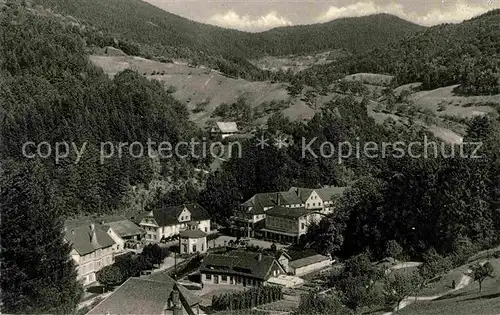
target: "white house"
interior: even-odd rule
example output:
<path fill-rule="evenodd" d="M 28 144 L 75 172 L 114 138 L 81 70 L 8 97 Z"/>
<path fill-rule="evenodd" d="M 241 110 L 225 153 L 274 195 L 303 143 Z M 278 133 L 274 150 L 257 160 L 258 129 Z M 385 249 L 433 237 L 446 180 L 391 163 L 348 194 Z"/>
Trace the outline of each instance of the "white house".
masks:
<path fill-rule="evenodd" d="M 179 244 L 180 248 L 180 254 L 206 253 L 207 251 L 207 234 L 197 228 L 197 224 L 195 222 L 191 222 L 188 226 L 188 229 L 180 232 Z"/>
<path fill-rule="evenodd" d="M 74 221 L 65 223 L 65 240 L 71 244 L 72 248 L 70 254 L 77 267 L 77 279 L 82 281 L 83 285 L 87 285 L 96 281 L 96 272 L 106 266 L 114 263 L 114 252 L 113 248 L 116 244 L 108 233 L 109 227 L 104 227 L 98 224 L 90 223 L 87 220 L 80 223 Z"/>
<path fill-rule="evenodd" d="M 342 196 L 347 187 L 327 187 L 316 189 L 293 187 L 288 191 L 297 195 L 302 201 L 304 203 L 305 209 L 312 211 L 317 212 L 324 214 L 328 214 L 332 212 L 334 208 L 334 199 Z M 317 215 L 315 219 L 319 220 L 321 215 Z"/>
<path fill-rule="evenodd" d="M 211 229 L 210 222 L 210 218 L 208 212 L 202 207 L 196 203 L 191 203 L 178 206 L 160 208 L 149 212 L 140 222 L 140 227 L 146 231 L 145 240 L 151 242 L 158 242 L 163 238 L 171 237 L 179 234 L 180 232 L 188 229 L 188 224 L 195 224 L 198 229 L 203 232 L 209 233 Z"/>
<path fill-rule="evenodd" d="M 214 126 L 212 127 L 211 132 L 212 134 L 220 136 L 222 140 L 223 139 L 230 136 L 237 134 L 239 132 L 237 126 L 236 122 L 216 122 Z"/>

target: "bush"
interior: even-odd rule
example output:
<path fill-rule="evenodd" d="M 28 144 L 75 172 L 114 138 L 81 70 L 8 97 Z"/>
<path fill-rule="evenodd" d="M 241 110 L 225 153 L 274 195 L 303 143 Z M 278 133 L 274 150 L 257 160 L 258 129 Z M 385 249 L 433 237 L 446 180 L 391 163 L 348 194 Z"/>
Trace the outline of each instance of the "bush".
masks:
<path fill-rule="evenodd" d="M 282 288 L 274 286 L 258 286 L 260 287 L 255 287 L 243 292 L 232 293 L 228 293 L 214 296 L 212 299 L 212 306 L 215 311 L 248 309 L 256 306 L 273 302 L 283 298 Z"/>

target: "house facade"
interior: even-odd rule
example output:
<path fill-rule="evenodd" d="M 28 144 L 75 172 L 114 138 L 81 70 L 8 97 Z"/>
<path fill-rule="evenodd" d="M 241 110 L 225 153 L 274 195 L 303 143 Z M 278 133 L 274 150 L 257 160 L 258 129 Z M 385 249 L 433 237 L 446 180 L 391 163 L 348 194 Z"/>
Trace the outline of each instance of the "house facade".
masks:
<path fill-rule="evenodd" d="M 275 241 L 281 243 L 298 243 L 301 236 L 306 234 L 308 226 L 316 217 L 313 213 L 303 207 L 297 208 L 275 207 L 267 211 L 265 222 L 265 228 L 261 229 L 264 239 Z"/>
<path fill-rule="evenodd" d="M 233 234 L 245 237 L 256 237 L 256 231 L 258 231 L 265 226 L 266 213 L 268 210 L 278 206 L 289 208 L 297 208 L 305 206 L 298 196 L 292 192 L 287 191 L 285 192 L 259 193 L 255 195 L 244 203 L 240 204 L 233 218 Z"/>
<path fill-rule="evenodd" d="M 275 257 L 268 256 L 261 253 L 257 253 L 244 251 L 234 251 L 227 254 L 210 254 L 204 259 L 200 268 L 201 280 L 203 284 L 216 284 L 242 286 L 256 286 L 266 284 L 269 279 L 285 273 L 285 271 L 276 260 Z"/>
<path fill-rule="evenodd" d="M 190 254 L 199 253 L 203 254 L 207 252 L 207 234 L 197 228 L 196 224 L 190 224 L 187 230 L 182 231 L 178 234 L 180 234 L 179 240 L 180 254 Z"/>
<path fill-rule="evenodd" d="M 115 251 L 112 247 L 117 245 L 107 231 L 114 233 L 113 231 L 100 225 L 92 223 L 85 222 L 85 225 L 65 224 L 65 240 L 71 244 L 72 248 L 70 254 L 76 266 L 77 272 L 77 279 L 81 281 L 83 285 L 87 285 L 96 281 L 96 273 L 104 267 L 114 263 L 114 257 Z"/>
<path fill-rule="evenodd" d="M 182 231 L 187 230 L 189 226 L 194 224 L 199 230 L 205 233 L 209 233 L 211 229 L 210 218 L 208 213 L 206 210 L 196 203 L 192 203 L 179 206 L 168 207 L 152 210 L 140 222 L 140 227 L 146 231 L 145 240 L 149 242 L 159 242 L 161 239 L 171 237 L 177 235 Z"/>

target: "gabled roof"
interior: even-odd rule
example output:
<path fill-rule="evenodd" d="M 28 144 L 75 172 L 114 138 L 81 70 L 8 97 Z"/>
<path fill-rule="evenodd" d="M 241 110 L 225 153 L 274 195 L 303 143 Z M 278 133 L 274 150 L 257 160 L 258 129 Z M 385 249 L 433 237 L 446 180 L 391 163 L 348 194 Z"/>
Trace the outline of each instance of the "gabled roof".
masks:
<path fill-rule="evenodd" d="M 318 254 L 316 255 L 315 255 L 296 260 L 289 262 L 289 266 L 293 268 L 298 268 L 306 266 L 328 260 L 332 260 L 328 257 L 323 255 Z"/>
<path fill-rule="evenodd" d="M 270 207 L 290 205 L 294 205 L 303 204 L 299 197 L 292 192 L 287 191 L 283 192 L 279 192 L 261 193 L 256 194 L 251 198 L 245 202 L 240 205 L 246 207 L 252 207 L 252 209 L 248 211 L 248 213 L 257 214 L 261 214 L 265 213 L 264 208 Z"/>
<path fill-rule="evenodd" d="M 348 187 L 327 187 L 315 189 L 307 188 L 295 187 L 291 187 L 288 191 L 298 196 L 304 203 L 308 198 L 314 190 L 323 201 L 331 200 L 333 196 L 341 196 Z"/>
<path fill-rule="evenodd" d="M 88 313 L 86 314 L 163 314 L 175 285 L 184 297 L 189 305 L 193 306 L 199 303 L 199 298 L 195 296 L 181 285 L 176 284 L 174 280 L 166 275 L 158 275 L 160 276 L 149 278 L 130 278 Z"/>
<path fill-rule="evenodd" d="M 79 224 L 74 221 L 65 223 L 65 238 L 80 255 L 85 255 L 99 249 L 108 247 L 114 245 L 115 243 L 111 237 L 107 234 L 107 227 L 84 220 Z M 92 223 L 94 227 L 95 237 L 91 227 Z"/>
<path fill-rule="evenodd" d="M 304 207 L 292 208 L 284 207 L 280 206 L 278 207 L 274 207 L 266 212 L 266 215 L 269 216 L 287 218 L 299 218 L 306 215 L 310 214 L 311 212 L 305 209 Z"/>
<path fill-rule="evenodd" d="M 216 122 L 216 126 L 219 131 L 223 133 L 234 133 L 238 132 L 238 130 L 236 122 Z"/>
<path fill-rule="evenodd" d="M 330 200 L 335 196 L 339 197 L 343 195 L 343 194 L 347 188 L 348 187 L 326 187 L 319 189 L 314 189 L 323 201 L 328 200 Z"/>
<path fill-rule="evenodd" d="M 112 216 L 104 216 L 98 219 L 101 221 L 102 225 L 111 227 L 120 237 L 128 237 L 132 236 L 145 234 L 146 232 L 141 228 L 133 222 L 120 215 L 116 215 Z"/>
<path fill-rule="evenodd" d="M 191 221 L 209 220 L 210 217 L 207 211 L 197 203 L 191 203 L 189 204 L 181 205 L 162 208 L 153 210 L 153 216 L 155 220 L 159 226 L 165 226 L 174 225 L 180 223 L 178 219 L 179 216 L 185 208 L 191 213 Z"/>
<path fill-rule="evenodd" d="M 281 268 L 274 258 L 263 254 L 253 252 L 241 251 L 234 251 L 224 255 L 220 254 L 210 254 L 204 259 L 200 268 L 200 272 L 236 275 L 240 275 L 248 277 L 251 277 L 262 280 L 267 280 L 270 275 L 270 270 L 274 263 Z"/>

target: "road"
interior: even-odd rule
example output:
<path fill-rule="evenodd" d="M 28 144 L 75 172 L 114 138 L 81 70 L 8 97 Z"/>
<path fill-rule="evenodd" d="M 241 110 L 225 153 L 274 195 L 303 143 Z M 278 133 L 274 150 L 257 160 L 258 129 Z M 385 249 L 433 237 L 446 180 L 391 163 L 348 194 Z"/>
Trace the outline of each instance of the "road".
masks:
<path fill-rule="evenodd" d="M 453 289 L 452 289 L 440 294 L 432 296 L 427 296 L 419 297 L 411 296 L 406 298 L 400 303 L 399 308 L 397 307 L 391 312 L 387 312 L 382 315 L 392 315 L 407 306 L 418 301 L 431 301 L 439 298 L 445 295 L 449 294 L 453 292 L 461 289 L 467 286 L 472 283 L 472 279 L 469 275 L 465 274 L 463 275 L 462 275 L 461 279 L 457 286 Z M 467 273 L 471 272 L 470 271 L 469 269 Z"/>

